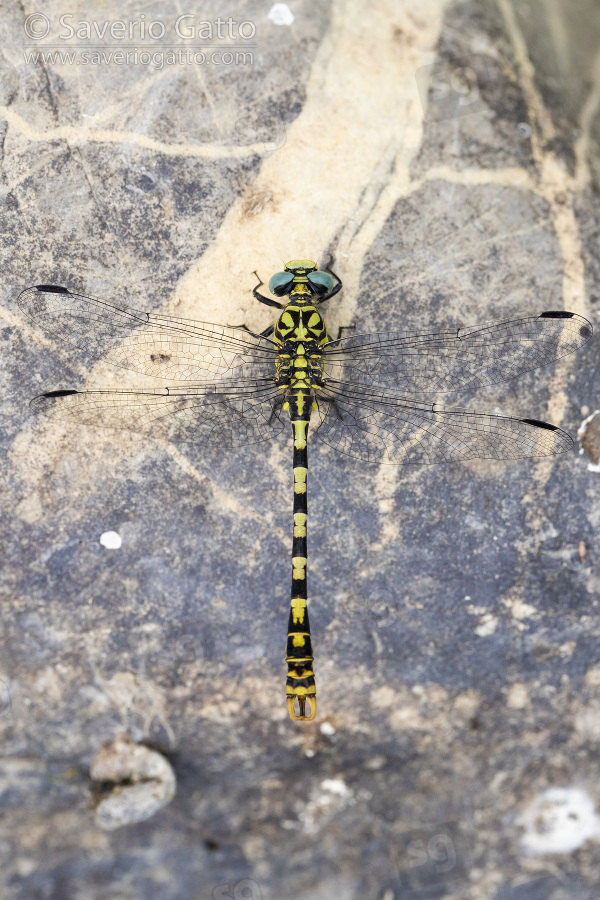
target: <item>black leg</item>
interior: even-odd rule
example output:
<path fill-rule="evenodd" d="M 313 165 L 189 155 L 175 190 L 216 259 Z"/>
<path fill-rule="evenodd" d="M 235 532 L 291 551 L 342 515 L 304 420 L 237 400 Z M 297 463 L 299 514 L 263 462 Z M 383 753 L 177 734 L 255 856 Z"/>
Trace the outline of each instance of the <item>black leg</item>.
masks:
<path fill-rule="evenodd" d="M 329 253 L 328 261 L 323 268 L 330 273 L 337 283 L 328 294 L 318 299 L 316 302 L 322 303 L 332 298 L 341 290 L 343 285 L 341 280 L 330 267 L 333 263 L 333 256 Z"/>
<path fill-rule="evenodd" d="M 341 422 L 344 422 L 343 416 L 342 416 L 337 402 L 335 399 L 331 399 L 328 401 L 336 416 Z"/>
<path fill-rule="evenodd" d="M 264 331 L 257 334 L 250 329 L 244 324 L 239 325 L 229 326 L 226 327 L 240 328 L 244 330 L 248 333 L 255 337 L 269 337 L 273 333 L 274 329 L 274 324 L 272 324 L 266 329 Z"/>
<path fill-rule="evenodd" d="M 274 419 L 280 420 L 280 413 L 282 412 L 284 399 L 282 395 L 274 401 L 272 407 L 272 411 L 268 421 L 268 425 L 272 425 Z"/>
<path fill-rule="evenodd" d="M 352 330 L 356 328 L 356 324 L 352 324 L 348 326 L 339 326 L 338 331 L 337 339 L 335 340 L 339 341 L 342 337 L 343 333 L 343 331 L 348 330 Z"/>
<path fill-rule="evenodd" d="M 341 339 L 344 331 L 351 330 L 356 328 L 356 324 L 352 324 L 348 326 L 339 326 L 338 331 L 337 337 L 326 345 L 328 350 L 334 349 Z"/>
<path fill-rule="evenodd" d="M 255 270 L 254 273 L 258 279 L 258 283 L 253 290 L 253 296 L 260 302 L 270 307 L 280 309 L 284 309 L 284 305 L 283 305 L 276 301 L 259 293 L 258 288 L 264 284 Z"/>
<path fill-rule="evenodd" d="M 335 273 L 331 272 L 332 276 L 338 279 L 338 284 L 335 285 L 331 292 L 322 298 L 320 298 L 319 302 L 323 302 L 328 300 L 335 296 L 342 288 L 342 282 Z"/>

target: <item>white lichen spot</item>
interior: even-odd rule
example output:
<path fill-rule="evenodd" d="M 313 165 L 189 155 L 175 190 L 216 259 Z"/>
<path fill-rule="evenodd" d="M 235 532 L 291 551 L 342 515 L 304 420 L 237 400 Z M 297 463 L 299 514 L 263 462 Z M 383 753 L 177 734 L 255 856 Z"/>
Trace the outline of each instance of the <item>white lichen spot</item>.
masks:
<path fill-rule="evenodd" d="M 18 517 L 29 524 L 34 524 L 43 518 L 43 511 L 41 499 L 38 493 L 35 491 L 30 494 L 15 507 L 15 512 Z"/>
<path fill-rule="evenodd" d="M 339 797 L 347 797 L 351 795 L 352 791 L 347 786 L 343 780 L 338 778 L 339 779 L 324 779 L 321 783 L 321 788 L 323 791 Z"/>
<path fill-rule="evenodd" d="M 511 609 L 511 614 L 515 619 L 520 620 L 534 616 L 538 612 L 536 608 L 518 599 L 513 601 L 509 604 Z"/>
<path fill-rule="evenodd" d="M 595 687 L 600 686 L 600 665 L 596 664 L 587 669 L 585 676 L 585 682 L 586 686 Z"/>
<path fill-rule="evenodd" d="M 507 693 L 507 707 L 515 709 L 523 709 L 529 704 L 529 697 L 526 685 L 520 682 L 515 682 L 509 689 Z"/>
<path fill-rule="evenodd" d="M 374 689 L 371 693 L 370 701 L 372 706 L 377 709 L 381 709 L 392 706 L 396 703 L 397 697 L 395 691 L 390 686 L 387 685 Z"/>
<path fill-rule="evenodd" d="M 490 613 L 489 613 L 482 616 L 478 625 L 475 629 L 475 634 L 481 637 L 486 637 L 492 635 L 496 630 L 498 623 L 497 617 Z"/>
<path fill-rule="evenodd" d="M 100 543 L 107 549 L 119 549 L 122 545 L 122 538 L 116 531 L 106 531 L 100 537 Z"/>
<path fill-rule="evenodd" d="M 336 730 L 334 726 L 329 722 L 325 721 L 320 725 L 320 729 L 321 733 L 327 736 L 332 736 Z"/>
<path fill-rule="evenodd" d="M 517 826 L 523 830 L 520 843 L 524 852 L 529 855 L 541 855 L 557 853 L 570 853 L 582 846 L 589 839 L 600 835 L 600 819 L 597 815 L 592 797 L 580 788 L 549 788 L 533 800 L 516 820 Z"/>
<path fill-rule="evenodd" d="M 467 527 L 474 531 L 483 531 L 487 526 L 479 519 L 475 516 L 471 514 L 467 514 L 465 517 L 464 522 Z"/>
<path fill-rule="evenodd" d="M 291 26 L 294 21 L 294 16 L 286 3 L 275 3 L 272 7 L 267 17 L 276 25 L 285 26 Z"/>
<path fill-rule="evenodd" d="M 310 799 L 299 813 L 298 817 L 305 832 L 310 833 L 315 833 L 323 828 L 324 822 L 346 806 L 356 802 L 352 791 L 341 778 L 323 779 L 317 790 L 312 790 Z"/>
<path fill-rule="evenodd" d="M 584 737 L 595 742 L 600 739 L 600 703 L 596 700 L 592 700 L 581 708 L 575 716 L 574 722 L 575 730 Z"/>
<path fill-rule="evenodd" d="M 457 695 L 452 704 L 452 708 L 456 713 L 465 718 L 474 715 L 480 703 L 480 695 L 475 689 L 470 689 Z"/>
<path fill-rule="evenodd" d="M 413 730 L 427 730 L 430 726 L 428 722 L 423 719 L 415 707 L 405 706 L 395 710 L 389 715 L 389 723 L 391 728 L 396 731 Z"/>
<path fill-rule="evenodd" d="M 566 658 L 571 658 L 577 646 L 576 641 L 567 641 L 559 646 L 559 651 L 561 655 Z"/>
<path fill-rule="evenodd" d="M 466 607 L 467 613 L 471 615 L 477 615 L 479 616 L 484 614 L 488 611 L 486 607 L 471 604 Z M 465 598 L 466 600 L 471 598 Z"/>

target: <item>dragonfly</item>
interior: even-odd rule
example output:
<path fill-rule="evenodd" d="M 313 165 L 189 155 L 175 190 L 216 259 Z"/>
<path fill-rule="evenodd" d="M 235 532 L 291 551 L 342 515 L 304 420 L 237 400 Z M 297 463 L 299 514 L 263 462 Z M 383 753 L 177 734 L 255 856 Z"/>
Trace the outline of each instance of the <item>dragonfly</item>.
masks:
<path fill-rule="evenodd" d="M 131 389 L 49 390 L 30 401 L 34 409 L 77 424 L 129 429 L 178 443 L 242 449 L 272 439 L 292 423 L 293 517 L 291 596 L 286 649 L 286 704 L 293 721 L 312 721 L 318 708 L 307 592 L 307 439 L 309 424 L 316 420 L 315 434 L 324 444 L 365 464 L 417 465 L 485 458 L 504 460 L 550 456 L 570 450 L 573 439 L 557 426 L 529 418 L 518 418 L 437 404 L 430 395 L 498 383 L 546 365 L 581 348 L 592 337 L 592 326 L 584 317 L 568 311 L 550 311 L 472 326 L 433 331 L 386 331 L 381 333 L 344 335 L 344 327 L 331 339 L 319 307 L 342 290 L 342 282 L 329 266 L 320 269 L 311 259 L 291 260 L 268 281 L 270 297 L 258 290 L 265 285 L 259 277 L 252 294 L 260 302 L 279 311 L 277 320 L 259 334 L 243 326 L 228 326 L 145 312 L 54 285 L 38 285 L 22 291 L 18 302 L 24 313 L 61 345 L 67 343 L 81 350 L 90 362 L 97 360 L 170 382 L 166 387 Z"/>

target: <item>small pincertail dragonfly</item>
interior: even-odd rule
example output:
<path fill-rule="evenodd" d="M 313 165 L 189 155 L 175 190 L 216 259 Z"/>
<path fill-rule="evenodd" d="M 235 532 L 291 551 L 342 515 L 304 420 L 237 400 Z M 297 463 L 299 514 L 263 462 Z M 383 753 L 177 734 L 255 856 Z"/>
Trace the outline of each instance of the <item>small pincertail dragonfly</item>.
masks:
<path fill-rule="evenodd" d="M 20 307 L 42 330 L 85 351 L 88 360 L 101 359 L 144 375 L 156 376 L 180 383 L 149 390 L 52 390 L 33 399 L 32 406 L 79 424 L 129 429 L 177 442 L 244 448 L 281 432 L 288 417 L 292 424 L 294 493 L 291 606 L 288 626 L 286 699 L 291 719 L 313 720 L 316 713 L 316 690 L 307 600 L 307 431 L 312 416 L 318 420 L 316 435 L 326 444 L 365 463 L 425 464 L 481 458 L 508 459 L 549 456 L 572 448 L 572 438 L 556 426 L 528 418 L 515 418 L 438 405 L 425 395 L 490 384 L 517 377 L 577 350 L 592 337 L 592 325 L 583 317 L 566 311 L 551 311 L 476 326 L 432 332 L 389 332 L 330 338 L 318 307 L 341 290 L 341 280 L 308 260 L 292 260 L 268 282 L 272 295 L 288 298 L 285 305 L 260 293 L 261 279 L 253 292 L 258 301 L 282 311 L 276 322 L 259 335 L 242 326 L 232 327 L 143 312 L 52 285 L 32 286 L 19 296 Z"/>

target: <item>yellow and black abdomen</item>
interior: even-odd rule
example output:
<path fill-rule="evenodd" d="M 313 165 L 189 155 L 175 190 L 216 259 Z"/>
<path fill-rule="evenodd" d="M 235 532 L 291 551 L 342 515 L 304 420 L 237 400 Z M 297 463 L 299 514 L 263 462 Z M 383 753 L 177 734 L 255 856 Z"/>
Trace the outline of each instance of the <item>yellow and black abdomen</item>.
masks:
<path fill-rule="evenodd" d="M 286 660 L 288 668 L 286 683 L 286 697 L 291 718 L 297 718 L 295 712 L 296 698 L 299 702 L 300 718 L 312 719 L 316 713 L 316 688 L 313 667 L 313 654 L 307 604 L 307 439 L 307 431 L 311 409 L 311 396 L 301 388 L 292 388 L 287 403 L 293 430 L 293 468 L 294 488 L 291 601 L 286 652 Z M 305 709 L 307 701 L 311 714 L 305 715 Z"/>

